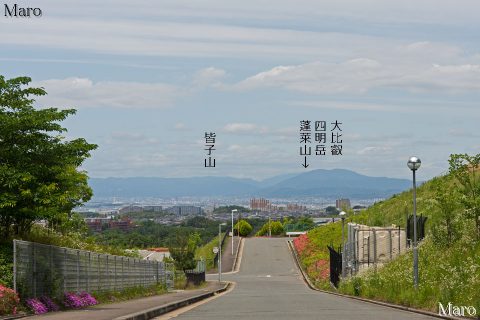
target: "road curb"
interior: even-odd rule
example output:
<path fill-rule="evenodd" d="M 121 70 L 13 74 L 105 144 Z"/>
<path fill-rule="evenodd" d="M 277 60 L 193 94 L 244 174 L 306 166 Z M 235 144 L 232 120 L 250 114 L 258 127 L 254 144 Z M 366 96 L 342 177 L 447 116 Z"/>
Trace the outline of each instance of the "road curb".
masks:
<path fill-rule="evenodd" d="M 233 266 L 231 271 L 234 272 L 238 272 L 241 262 L 241 256 L 243 252 L 243 245 L 244 239 L 245 238 L 241 237 L 239 242 L 237 246 L 236 254 Z M 240 256 L 240 260 L 239 258 Z"/>
<path fill-rule="evenodd" d="M 290 250 L 294 259 L 296 265 L 300 271 L 305 282 L 310 289 L 320 292 L 360 301 L 397 309 L 438 318 L 442 319 L 455 320 L 476 319 L 474 318 L 458 317 L 454 317 L 444 316 L 431 312 L 423 310 L 385 302 L 363 298 L 355 296 L 348 295 L 335 292 L 328 291 L 316 288 L 312 283 L 308 276 L 305 272 L 301 266 L 297 253 L 292 244 L 292 240 L 287 240 L 287 243 Z"/>
<path fill-rule="evenodd" d="M 142 311 L 119 317 L 112 319 L 115 320 L 147 320 L 162 315 L 180 308 L 185 307 L 192 304 L 216 295 L 223 292 L 227 291 L 231 284 L 232 283 L 227 283 L 224 287 L 211 292 L 200 294 L 196 296 L 182 300 L 177 301 L 156 307 L 148 309 Z"/>

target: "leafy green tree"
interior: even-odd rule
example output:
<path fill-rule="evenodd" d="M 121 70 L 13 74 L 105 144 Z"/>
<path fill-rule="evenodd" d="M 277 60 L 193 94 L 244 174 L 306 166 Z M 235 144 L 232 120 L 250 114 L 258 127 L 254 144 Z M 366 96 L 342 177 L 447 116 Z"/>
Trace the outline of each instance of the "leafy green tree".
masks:
<path fill-rule="evenodd" d="M 470 219 L 474 220 L 476 228 L 476 233 L 477 239 L 480 239 L 480 185 L 479 178 L 477 175 L 480 168 L 480 154 L 472 156 L 465 154 L 451 154 L 449 161 L 450 167 L 448 172 L 456 178 L 456 183 L 460 196 L 460 200 L 465 209 L 465 216 Z"/>
<path fill-rule="evenodd" d="M 327 215 L 336 215 L 341 211 L 336 208 L 337 207 L 332 206 L 328 206 L 325 210 Z"/>
<path fill-rule="evenodd" d="M 459 199 L 458 192 L 455 191 L 445 179 L 439 179 L 437 178 L 432 180 L 434 195 L 431 201 L 434 207 L 438 209 L 438 213 L 434 224 L 432 227 L 432 233 L 434 241 L 439 244 L 450 245 L 459 238 L 458 221 Z"/>
<path fill-rule="evenodd" d="M 56 108 L 48 108 L 38 109 L 34 108 L 35 97 L 46 95 L 44 88 L 36 88 L 26 87 L 32 80 L 27 77 L 20 77 L 7 80 L 0 75 L 0 228 L 4 238 L 8 238 L 12 233 L 12 225 L 14 234 L 24 234 L 29 231 L 34 221 L 40 219 L 47 219 L 51 225 L 58 225 L 65 214 L 69 215 L 73 208 L 91 199 L 92 192 L 87 182 L 87 173 L 77 169 L 97 146 L 89 143 L 81 138 L 68 141 L 61 135 L 67 130 L 58 123 L 75 113 L 74 109 L 60 110 Z"/>
<path fill-rule="evenodd" d="M 284 233 L 284 229 L 282 223 L 279 221 L 269 221 L 271 222 L 266 222 L 262 227 L 257 233 L 256 235 L 259 236 L 268 235 L 270 231 L 272 235 L 280 235 Z"/>
<path fill-rule="evenodd" d="M 234 229 L 240 236 L 245 237 L 249 235 L 252 232 L 253 228 L 248 222 L 242 219 L 243 220 L 241 220 L 235 224 Z"/>
<path fill-rule="evenodd" d="M 196 233 L 189 234 L 185 232 L 177 232 L 174 242 L 170 244 L 169 249 L 172 258 L 174 259 L 176 268 L 185 271 L 196 267 L 195 254 L 196 249 L 199 244 L 201 240 L 200 235 Z"/>

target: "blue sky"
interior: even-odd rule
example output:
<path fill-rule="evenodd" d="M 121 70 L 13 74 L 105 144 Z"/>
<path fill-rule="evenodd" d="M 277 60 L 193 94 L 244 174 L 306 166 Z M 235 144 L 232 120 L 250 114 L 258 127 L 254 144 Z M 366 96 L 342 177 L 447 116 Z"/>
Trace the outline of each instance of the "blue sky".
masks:
<path fill-rule="evenodd" d="M 479 153 L 480 44 L 478 37 L 480 26 L 478 1 L 359 1 L 259 1 L 91 1 L 82 1 L 47 1 L 35 2 L 43 11 L 42 18 L 16 19 L 0 16 L 0 73 L 8 78 L 25 75 L 31 76 L 35 85 L 44 87 L 50 95 L 37 101 L 39 106 L 76 107 L 79 113 L 65 122 L 68 138 L 82 137 L 100 146 L 83 167 L 93 177 L 159 176 L 172 177 L 223 175 L 260 179 L 279 174 L 303 171 L 299 148 L 299 120 L 341 121 L 343 131 L 343 156 L 310 157 L 310 169 L 345 168 L 369 175 L 410 178 L 406 162 L 410 155 L 418 155 L 423 163 L 418 176 L 423 180 L 444 173 L 448 166 L 447 160 L 450 153 Z M 216 168 L 203 168 L 205 155 L 203 136 L 205 131 L 217 132 Z M 16 1 L 20 7 L 34 4 Z"/>

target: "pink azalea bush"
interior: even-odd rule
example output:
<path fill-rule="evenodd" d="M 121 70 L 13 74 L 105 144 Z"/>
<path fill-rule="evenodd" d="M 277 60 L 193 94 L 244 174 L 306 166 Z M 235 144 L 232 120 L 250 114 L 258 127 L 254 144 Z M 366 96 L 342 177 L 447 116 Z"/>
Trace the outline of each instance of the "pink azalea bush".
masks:
<path fill-rule="evenodd" d="M 43 314 L 48 312 L 48 311 L 47 307 L 38 299 L 36 298 L 26 299 L 26 305 L 36 314 Z"/>
<path fill-rule="evenodd" d="M 79 295 L 82 300 L 84 304 L 84 306 L 90 306 L 98 304 L 97 300 L 93 296 L 86 292 L 83 292 Z"/>
<path fill-rule="evenodd" d="M 40 298 L 40 300 L 45 306 L 49 312 L 52 311 L 59 311 L 60 309 L 60 307 L 50 298 L 46 296 L 44 296 Z"/>
<path fill-rule="evenodd" d="M 63 302 L 65 307 L 67 308 L 71 308 L 76 309 L 84 307 L 84 303 L 82 299 L 76 294 L 71 292 L 67 292 L 65 293 L 64 294 L 64 298 Z"/>
<path fill-rule="evenodd" d="M 0 315 L 11 315 L 11 314 L 15 315 L 17 313 L 17 309 L 20 302 L 18 295 L 15 291 L 2 285 L 0 285 Z"/>
<path fill-rule="evenodd" d="M 66 292 L 64 295 L 64 304 L 66 308 L 71 308 L 76 309 L 88 306 L 95 305 L 98 303 L 96 299 L 88 293 L 87 292 L 83 292 L 79 294 L 77 294 L 70 292 Z"/>

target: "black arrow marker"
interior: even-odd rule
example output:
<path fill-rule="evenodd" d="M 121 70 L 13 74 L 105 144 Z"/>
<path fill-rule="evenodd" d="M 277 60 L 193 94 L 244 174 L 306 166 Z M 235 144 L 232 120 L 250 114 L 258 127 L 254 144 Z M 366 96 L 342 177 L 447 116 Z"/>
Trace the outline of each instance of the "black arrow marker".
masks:
<path fill-rule="evenodd" d="M 310 165 L 308 164 L 307 163 L 307 158 L 305 155 L 304 160 L 304 164 L 301 165 L 305 168 L 306 168 Z"/>

